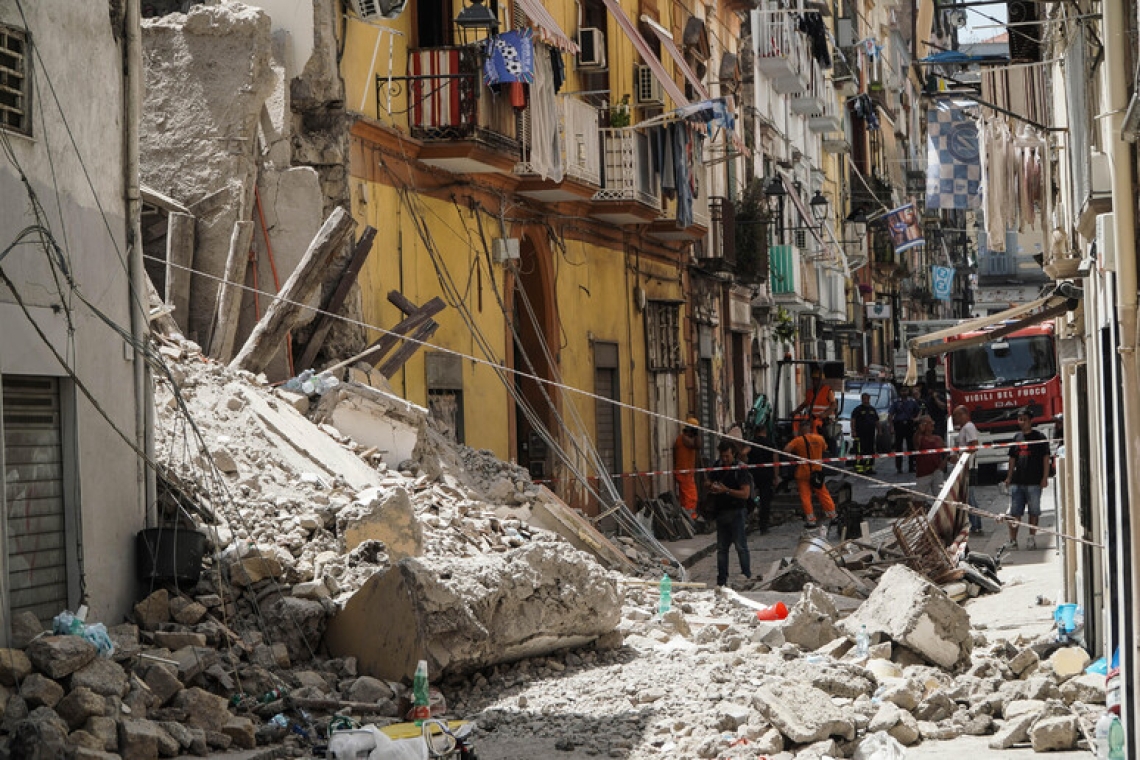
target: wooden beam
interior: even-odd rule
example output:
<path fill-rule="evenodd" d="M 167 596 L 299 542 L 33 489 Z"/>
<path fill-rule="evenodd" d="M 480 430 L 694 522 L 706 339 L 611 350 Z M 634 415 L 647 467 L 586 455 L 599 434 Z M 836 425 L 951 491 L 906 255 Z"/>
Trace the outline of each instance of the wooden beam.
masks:
<path fill-rule="evenodd" d="M 174 317 L 184 333 L 189 330 L 189 308 L 191 277 L 194 254 L 196 218 L 191 215 L 173 211 L 167 218 L 165 289 L 165 302 L 174 308 Z"/>
<path fill-rule="evenodd" d="M 249 262 L 249 252 L 253 237 L 254 225 L 252 221 L 239 220 L 234 223 L 225 269 L 223 283 L 219 285 L 216 303 L 215 319 L 211 333 L 210 356 L 220 361 L 226 361 L 232 352 L 239 320 L 244 284 Z"/>
<path fill-rule="evenodd" d="M 380 373 L 389 380 L 407 361 L 439 328 L 439 324 L 430 320 L 418 328 L 411 337 L 414 340 L 408 340 L 383 363 L 379 369 Z"/>
<path fill-rule="evenodd" d="M 350 214 L 342 207 L 336 207 L 310 244 L 305 254 L 229 366 L 233 369 L 243 369 L 254 373 L 261 372 L 272 358 L 289 331 L 298 324 L 301 307 L 319 286 L 331 259 L 353 230 L 355 224 Z"/>
<path fill-rule="evenodd" d="M 312 367 L 313 362 L 333 324 L 332 314 L 338 313 L 346 300 L 352 286 L 357 280 L 359 273 L 369 254 L 378 231 L 369 225 L 363 232 L 355 247 L 349 263 L 339 281 L 337 287 L 326 304 L 322 306 L 322 313 L 318 315 L 317 322 L 299 362 L 296 366 L 298 371 Z"/>
<path fill-rule="evenodd" d="M 444 308 L 445 304 L 438 296 L 428 302 L 412 316 L 407 318 L 399 323 L 364 351 L 324 370 L 326 372 L 335 372 L 347 366 L 363 362 L 373 365 L 389 351 L 399 340 L 404 334 L 421 325 Z"/>

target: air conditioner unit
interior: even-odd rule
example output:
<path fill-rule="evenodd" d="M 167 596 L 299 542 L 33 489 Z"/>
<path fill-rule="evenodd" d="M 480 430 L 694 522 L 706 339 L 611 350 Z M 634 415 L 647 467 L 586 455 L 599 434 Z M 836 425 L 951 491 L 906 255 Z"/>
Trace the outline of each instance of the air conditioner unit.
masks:
<path fill-rule="evenodd" d="M 1105 271 L 1116 271 L 1116 250 L 1114 230 L 1114 213 L 1098 214 L 1095 219 L 1095 225 L 1097 256 L 1100 262 L 1100 268 Z"/>
<path fill-rule="evenodd" d="M 664 96 L 661 84 L 650 67 L 645 65 L 638 65 L 636 72 L 636 105 L 641 106 L 660 106 L 664 104 Z"/>
<path fill-rule="evenodd" d="M 407 5 L 407 0 L 348 0 L 348 4 L 353 13 L 362 20 L 387 19 L 395 19 L 399 17 Z"/>
<path fill-rule="evenodd" d="M 602 30 L 597 28 L 581 28 L 578 32 L 578 43 L 580 50 L 577 56 L 577 69 L 606 69 L 606 49 L 605 36 Z"/>

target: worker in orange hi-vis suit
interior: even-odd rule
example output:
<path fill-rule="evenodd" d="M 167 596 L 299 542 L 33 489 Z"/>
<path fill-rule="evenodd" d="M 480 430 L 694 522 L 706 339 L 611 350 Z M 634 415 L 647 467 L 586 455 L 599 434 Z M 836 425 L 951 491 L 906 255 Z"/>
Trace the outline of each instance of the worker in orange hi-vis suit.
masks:
<path fill-rule="evenodd" d="M 827 521 L 836 518 L 836 506 L 825 484 L 825 474 L 819 460 L 823 459 L 828 445 L 821 435 L 813 432 L 811 420 L 805 419 L 799 423 L 799 434 L 783 449 L 788 453 L 801 458 L 796 460 L 794 476 L 798 490 L 805 521 L 806 527 L 813 528 L 817 527 L 812 500 L 813 494 L 819 501 Z"/>
<path fill-rule="evenodd" d="M 825 425 L 837 414 L 838 404 L 834 390 L 825 382 L 821 366 L 817 364 L 812 366 L 810 373 L 810 386 L 807 391 L 805 400 L 793 411 L 792 415 L 797 427 L 801 421 L 810 420 L 812 424 L 812 432 L 822 435 L 826 441 L 828 450 L 834 455 L 834 441 L 830 439 L 828 429 Z"/>
<path fill-rule="evenodd" d="M 697 519 L 698 494 L 694 469 L 697 468 L 699 448 L 699 421 L 690 416 L 686 421 L 686 426 L 681 431 L 673 444 L 674 468 L 674 476 L 679 502 L 692 519 Z"/>

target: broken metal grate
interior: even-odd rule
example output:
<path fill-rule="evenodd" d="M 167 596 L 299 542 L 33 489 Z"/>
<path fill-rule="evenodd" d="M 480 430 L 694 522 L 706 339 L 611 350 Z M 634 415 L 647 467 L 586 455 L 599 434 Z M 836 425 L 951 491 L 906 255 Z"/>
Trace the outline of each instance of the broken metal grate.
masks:
<path fill-rule="evenodd" d="M 910 512 L 895 522 L 892 529 L 902 551 L 909 558 L 908 565 L 934 583 L 941 584 L 957 580 L 962 577 L 963 571 L 955 568 L 942 543 L 934 531 L 925 514 L 919 509 L 912 506 Z"/>

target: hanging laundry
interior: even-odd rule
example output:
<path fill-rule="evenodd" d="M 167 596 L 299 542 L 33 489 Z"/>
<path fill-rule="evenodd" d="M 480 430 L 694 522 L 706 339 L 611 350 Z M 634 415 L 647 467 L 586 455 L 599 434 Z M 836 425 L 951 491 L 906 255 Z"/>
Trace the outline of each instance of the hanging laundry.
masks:
<path fill-rule="evenodd" d="M 565 172 L 564 158 L 565 152 L 554 84 L 555 80 L 551 65 L 551 57 L 540 53 L 536 56 L 535 74 L 530 89 L 532 103 L 531 112 L 531 149 L 530 162 L 535 173 L 545 179 L 562 182 Z M 524 87 L 520 82 L 511 86 Z"/>
<path fill-rule="evenodd" d="M 678 127 L 675 122 L 653 131 L 660 131 L 662 137 L 661 144 L 663 157 L 661 175 L 661 188 L 668 198 L 676 190 L 675 157 L 675 152 L 673 136 L 673 130 Z"/>
<path fill-rule="evenodd" d="M 535 62 L 534 48 L 531 29 L 508 32 L 490 37 L 486 44 L 484 68 L 484 80 L 487 86 L 509 83 L 529 83 L 533 81 Z"/>
<path fill-rule="evenodd" d="M 828 42 L 827 31 L 821 16 L 818 12 L 808 12 L 801 16 L 798 23 L 798 29 L 808 37 L 811 43 L 812 54 L 816 61 L 825 69 L 831 68 L 832 62 Z"/>
<path fill-rule="evenodd" d="M 875 104 L 869 95 L 862 94 L 855 97 L 850 103 L 853 114 L 863 120 L 868 130 L 876 130 L 880 129 L 880 123 L 877 114 Z"/>
<path fill-rule="evenodd" d="M 1007 124 L 1004 119 L 994 118 L 987 122 L 985 128 L 985 174 L 983 180 L 985 189 L 984 208 L 984 219 L 988 250 L 1003 253 L 1006 249 L 1006 230 L 1010 227 L 1008 211 L 1011 207 L 1010 169 L 1011 137 Z"/>
<path fill-rule="evenodd" d="M 690 165 L 691 157 L 690 135 L 686 126 L 681 123 L 671 125 L 673 152 L 674 173 L 677 193 L 676 206 L 676 220 L 678 227 L 687 227 L 692 225 L 693 217 L 692 213 L 693 199 Z"/>
<path fill-rule="evenodd" d="M 551 68 L 555 93 L 560 92 L 566 80 L 566 72 L 564 60 L 561 51 L 556 48 L 552 47 L 549 49 Z"/>

